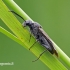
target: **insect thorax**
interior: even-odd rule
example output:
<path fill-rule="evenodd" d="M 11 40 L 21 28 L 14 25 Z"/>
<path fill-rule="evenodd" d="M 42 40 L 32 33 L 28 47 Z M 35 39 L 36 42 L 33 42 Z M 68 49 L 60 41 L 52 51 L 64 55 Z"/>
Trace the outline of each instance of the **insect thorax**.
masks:
<path fill-rule="evenodd" d="M 36 22 L 34 22 L 33 25 L 30 26 L 30 30 L 32 34 L 33 34 L 36 39 L 37 39 L 38 34 L 39 30 L 40 26 L 41 28 L 40 24 L 39 24 Z"/>

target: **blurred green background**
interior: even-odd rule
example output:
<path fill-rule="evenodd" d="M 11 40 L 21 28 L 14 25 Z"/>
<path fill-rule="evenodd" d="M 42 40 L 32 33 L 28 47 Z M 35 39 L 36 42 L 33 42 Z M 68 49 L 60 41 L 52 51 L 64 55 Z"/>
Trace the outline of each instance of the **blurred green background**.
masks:
<path fill-rule="evenodd" d="M 31 17 L 34 21 L 35 21 L 41 24 L 43 28 L 48 34 L 57 45 L 70 57 L 70 46 L 69 48 L 70 44 L 70 0 L 13 0 Z M 0 34 L 0 63 L 3 62 L 14 62 L 14 65 L 12 66 L 0 66 L 0 70 L 51 70 L 47 67 L 39 60 L 38 61 L 33 63 L 32 60 L 36 59 L 38 57 L 36 57 L 28 50 L 27 50 L 23 47 L 6 36 L 1 33 Z M 2 21 L 0 19 L 0 26 L 1 26 L 10 31 Z M 19 18 L 18 18 L 21 23 L 23 23 L 23 20 Z"/>

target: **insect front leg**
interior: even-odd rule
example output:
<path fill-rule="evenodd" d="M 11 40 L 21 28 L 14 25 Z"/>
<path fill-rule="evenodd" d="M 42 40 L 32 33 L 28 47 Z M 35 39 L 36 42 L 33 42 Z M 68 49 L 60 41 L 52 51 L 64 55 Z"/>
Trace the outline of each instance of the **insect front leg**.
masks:
<path fill-rule="evenodd" d="M 43 51 L 36 60 L 32 61 L 33 62 L 37 61 L 43 54 L 44 53 L 48 50 L 47 49 Z"/>
<path fill-rule="evenodd" d="M 30 42 L 32 34 L 31 32 L 30 35 L 29 42 Z"/>

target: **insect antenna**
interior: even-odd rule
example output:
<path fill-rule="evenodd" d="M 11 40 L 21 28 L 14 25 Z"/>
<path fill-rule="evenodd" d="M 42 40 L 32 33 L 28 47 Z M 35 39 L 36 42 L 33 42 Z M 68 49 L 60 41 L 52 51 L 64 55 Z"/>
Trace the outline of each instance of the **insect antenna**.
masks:
<path fill-rule="evenodd" d="M 8 11 L 14 13 L 15 14 L 21 18 L 25 21 L 25 19 L 21 16 L 15 12 L 13 11 Z"/>

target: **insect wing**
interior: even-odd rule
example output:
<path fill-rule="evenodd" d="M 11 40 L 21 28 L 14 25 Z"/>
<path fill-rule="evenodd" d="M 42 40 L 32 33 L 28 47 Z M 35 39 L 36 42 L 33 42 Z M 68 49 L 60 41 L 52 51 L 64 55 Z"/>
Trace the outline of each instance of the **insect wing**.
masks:
<path fill-rule="evenodd" d="M 45 31 L 41 28 L 39 28 L 39 30 L 45 38 L 53 50 L 52 52 L 55 53 L 55 54 L 58 58 L 58 53 L 53 45 L 53 44 L 50 38 Z"/>
<path fill-rule="evenodd" d="M 50 38 L 46 32 L 41 28 L 39 28 L 39 30 L 48 42 L 50 42 L 51 45 L 53 45 Z"/>

